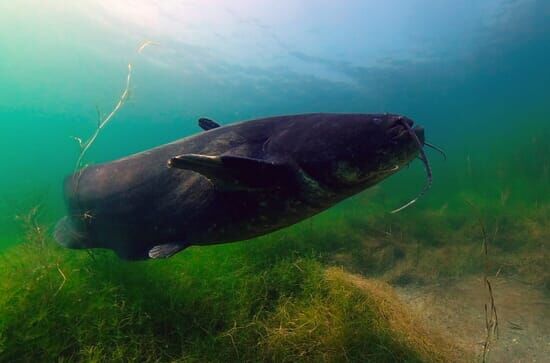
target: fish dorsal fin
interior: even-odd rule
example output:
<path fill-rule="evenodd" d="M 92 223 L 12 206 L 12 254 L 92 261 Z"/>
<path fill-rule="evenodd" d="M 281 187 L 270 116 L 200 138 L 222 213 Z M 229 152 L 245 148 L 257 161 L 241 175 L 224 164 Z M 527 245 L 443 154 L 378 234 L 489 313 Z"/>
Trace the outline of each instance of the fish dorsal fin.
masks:
<path fill-rule="evenodd" d="M 212 156 L 196 154 L 185 154 L 174 157 L 168 161 L 168 167 L 194 171 L 201 174 L 210 180 L 215 184 L 223 187 L 237 189 L 241 188 L 245 189 L 252 188 L 277 188 L 292 184 L 295 179 L 295 172 L 291 165 L 287 163 L 282 163 L 240 156 L 224 155 L 216 156 Z"/>
<path fill-rule="evenodd" d="M 199 126 L 204 130 L 207 131 L 216 128 L 220 127 L 220 125 L 214 121 L 210 119 L 206 118 L 200 118 L 198 121 Z"/>

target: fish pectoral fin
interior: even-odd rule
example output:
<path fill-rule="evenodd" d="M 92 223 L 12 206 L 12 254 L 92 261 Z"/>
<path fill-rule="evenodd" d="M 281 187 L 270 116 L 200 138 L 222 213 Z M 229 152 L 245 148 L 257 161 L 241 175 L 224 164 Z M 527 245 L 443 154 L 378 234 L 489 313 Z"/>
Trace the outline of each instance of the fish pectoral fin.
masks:
<path fill-rule="evenodd" d="M 183 154 L 170 159 L 168 163 L 169 167 L 194 171 L 203 175 L 216 184 L 232 188 L 265 188 L 280 187 L 292 183 L 295 179 L 295 173 L 290 164 L 246 157 L 229 155 L 211 156 L 195 154 Z"/>
<path fill-rule="evenodd" d="M 163 244 L 155 246 L 149 250 L 148 255 L 151 259 L 157 259 L 168 258 L 179 252 L 187 247 L 185 244 L 169 243 L 167 244 Z"/>
<path fill-rule="evenodd" d="M 198 121 L 199 126 L 204 130 L 207 131 L 216 128 L 220 127 L 220 125 L 216 122 L 210 119 L 206 118 L 200 118 Z"/>

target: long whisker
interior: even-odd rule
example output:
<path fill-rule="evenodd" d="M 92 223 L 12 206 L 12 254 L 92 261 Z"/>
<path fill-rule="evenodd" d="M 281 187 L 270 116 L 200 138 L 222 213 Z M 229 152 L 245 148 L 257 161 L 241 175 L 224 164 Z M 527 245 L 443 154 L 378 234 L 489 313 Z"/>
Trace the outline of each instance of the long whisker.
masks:
<path fill-rule="evenodd" d="M 413 199 L 404 205 L 390 212 L 393 214 L 397 213 L 403 210 L 413 204 L 427 192 L 431 188 L 433 180 L 431 167 L 422 145 L 416 134 L 409 125 L 404 121 L 403 124 L 409 134 L 413 139 L 416 143 L 419 148 L 419 154 L 420 152 L 419 158 L 423 161 L 425 168 L 427 176 L 427 182 L 422 191 Z"/>
<path fill-rule="evenodd" d="M 446 154 L 443 149 L 433 144 L 426 142 L 424 142 L 424 145 L 429 147 L 437 151 L 443 156 L 444 160 L 447 160 L 447 158 Z"/>

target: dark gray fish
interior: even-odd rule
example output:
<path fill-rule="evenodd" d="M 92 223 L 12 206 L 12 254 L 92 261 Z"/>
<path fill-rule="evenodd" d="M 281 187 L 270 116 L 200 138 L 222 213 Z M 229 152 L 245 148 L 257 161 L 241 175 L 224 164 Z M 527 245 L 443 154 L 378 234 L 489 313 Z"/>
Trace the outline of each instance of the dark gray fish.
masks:
<path fill-rule="evenodd" d="M 220 127 L 213 120 L 201 119 L 199 125 L 208 131 L 122 159 L 104 164 L 90 166 L 68 178 L 64 189 L 69 214 L 58 223 L 55 233 L 57 241 L 70 248 L 110 248 L 123 259 L 167 258 L 191 245 L 205 245 L 245 240 L 289 226 L 314 215 L 390 176 L 419 155 L 424 142 L 424 130 L 405 117 L 389 114 L 327 114 L 317 113 L 265 118 Z"/>

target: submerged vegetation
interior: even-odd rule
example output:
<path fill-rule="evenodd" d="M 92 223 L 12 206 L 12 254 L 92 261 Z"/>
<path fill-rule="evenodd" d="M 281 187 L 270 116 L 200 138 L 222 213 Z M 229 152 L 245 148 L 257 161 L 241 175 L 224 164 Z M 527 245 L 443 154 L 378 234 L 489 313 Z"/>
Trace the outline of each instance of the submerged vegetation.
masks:
<path fill-rule="evenodd" d="M 424 329 L 403 306 L 385 283 L 349 274 L 340 269 L 324 267 L 313 254 L 288 254 L 285 234 L 267 237 L 271 242 L 266 250 L 262 241 L 208 248 L 192 248 L 170 260 L 134 263 L 122 262 L 109 252 L 75 253 L 55 246 L 31 217 L 26 220 L 28 231 L 25 242 L 3 254 L 0 261 L 0 361 L 7 361 L 183 361 L 349 361 L 367 360 L 383 362 L 400 361 L 446 361 L 460 352 L 438 333 Z M 265 259 L 251 258 L 256 254 L 264 255 Z"/>

